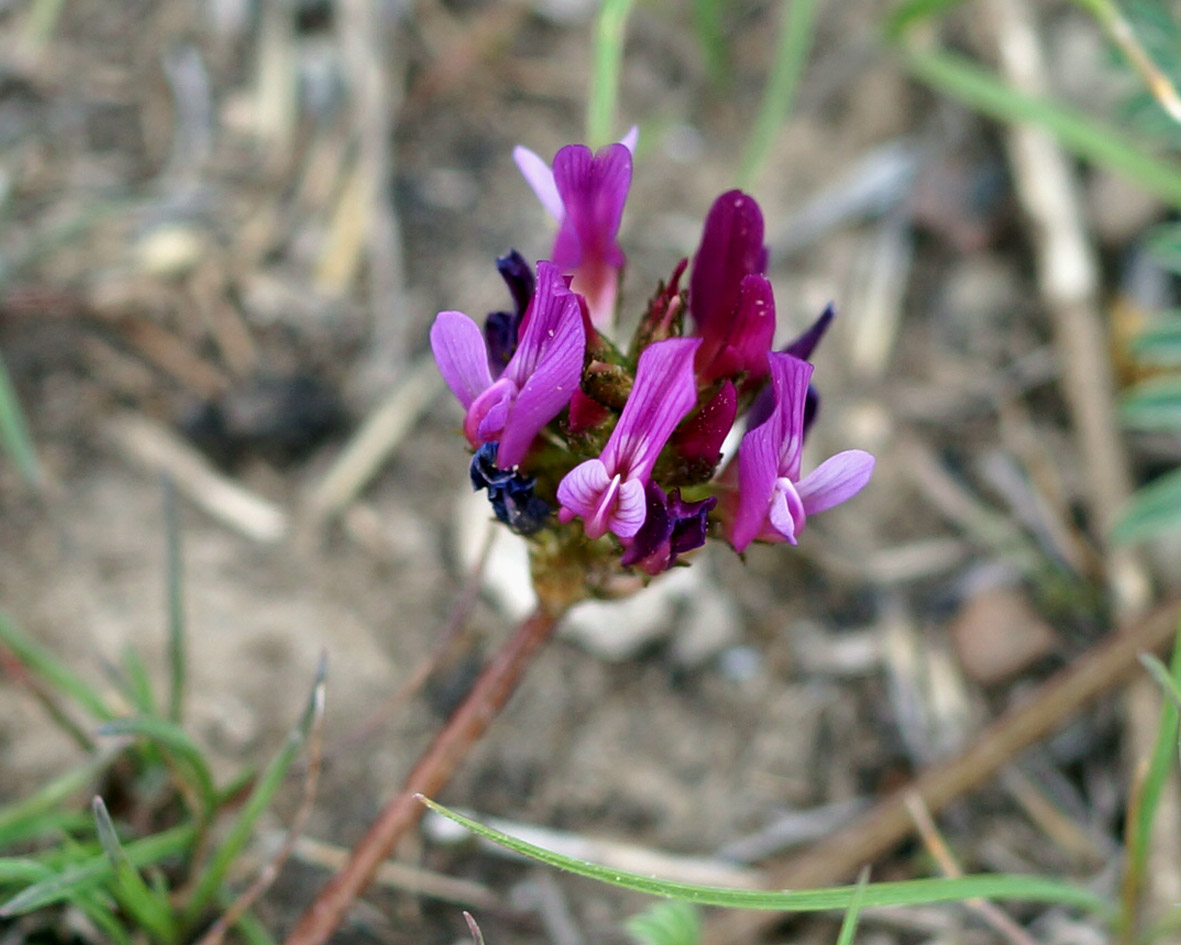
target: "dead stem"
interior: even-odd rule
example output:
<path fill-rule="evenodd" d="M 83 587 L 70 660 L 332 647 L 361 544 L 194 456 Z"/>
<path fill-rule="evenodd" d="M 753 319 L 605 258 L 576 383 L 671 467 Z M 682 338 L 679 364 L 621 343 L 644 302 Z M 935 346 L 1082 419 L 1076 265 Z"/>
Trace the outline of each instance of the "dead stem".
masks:
<path fill-rule="evenodd" d="M 353 849 L 348 862 L 315 898 L 283 945 L 323 945 L 337 929 L 354 900 L 366 890 L 376 872 L 409 829 L 418 821 L 425 809 L 415 798 L 416 793 L 434 797 L 446 786 L 456 768 L 494 720 L 517 687 L 532 659 L 551 635 L 563 612 L 540 608 L 525 620 L 480 675 L 469 693 L 413 767 L 400 792 L 389 800 L 365 835 Z"/>
<path fill-rule="evenodd" d="M 1140 623 L 1115 633 L 1044 684 L 1035 696 L 991 723 L 962 754 L 927 769 L 909 785 L 894 793 L 804 854 L 768 871 L 768 889 L 811 888 L 840 880 L 889 851 L 910 834 L 914 826 L 906 805 L 907 796 L 917 796 L 933 814 L 990 779 L 1024 750 L 1044 738 L 1072 718 L 1079 708 L 1124 680 L 1136 669 L 1140 652 L 1160 649 L 1175 636 L 1179 607 L 1175 604 L 1157 609 Z M 724 914 L 706 928 L 705 945 L 753 940 L 756 933 L 779 917 L 771 913 L 744 911 Z"/>

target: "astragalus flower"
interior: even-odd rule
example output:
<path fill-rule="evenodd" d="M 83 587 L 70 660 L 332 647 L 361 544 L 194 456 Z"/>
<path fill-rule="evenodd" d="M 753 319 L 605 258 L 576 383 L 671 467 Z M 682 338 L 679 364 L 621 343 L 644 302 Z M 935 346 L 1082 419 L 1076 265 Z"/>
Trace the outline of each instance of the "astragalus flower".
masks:
<path fill-rule="evenodd" d="M 868 483 L 874 467 L 874 458 L 862 450 L 848 450 L 830 457 L 804 478 L 800 479 L 806 401 L 813 365 L 787 353 L 770 353 L 769 360 L 775 403 L 770 418 L 744 435 L 737 454 L 738 472 L 737 505 L 728 535 L 736 551 L 743 552 L 753 540 L 796 543 L 809 515 L 824 511 L 852 497 Z"/>
<path fill-rule="evenodd" d="M 544 206 L 560 225 L 549 258 L 563 273 L 572 277 L 571 288 L 586 297 L 592 322 L 599 329 L 609 328 L 614 321 L 620 274 L 627 260 L 616 239 L 632 177 L 632 151 L 636 137 L 634 129 L 622 142 L 609 145 L 594 153 L 585 145 L 568 145 L 557 151 L 551 168 L 539 155 L 521 145 L 514 149 L 514 158 L 521 172 Z"/>
<path fill-rule="evenodd" d="M 516 349 L 499 377 L 493 380 L 489 366 L 489 354 L 483 331 L 467 315 L 457 311 L 440 311 L 430 332 L 431 348 L 445 381 L 466 409 L 464 432 L 472 446 L 498 441 L 497 466 L 506 470 L 521 462 L 535 437 L 568 404 L 582 372 L 585 335 L 578 297 L 570 291 L 557 267 L 542 261 L 537 268 L 537 288 L 522 320 Z"/>
<path fill-rule="evenodd" d="M 512 252 L 497 262 L 516 303 L 514 312 L 492 312 L 483 330 L 459 311 L 439 312 L 430 336 L 441 373 L 465 409 L 464 431 L 474 451 L 469 470 L 474 488 L 486 491 L 496 518 L 529 539 L 542 574 L 577 574 L 590 591 L 607 589 L 609 576 L 627 570 L 659 575 L 715 535 L 743 553 L 754 541 L 795 543 L 810 516 L 851 497 L 870 480 L 874 458 L 858 449 L 838 454 L 801 479 L 801 444 L 817 408 L 808 359 L 834 316 L 831 308 L 782 351 L 774 351 L 776 300 L 768 277 L 762 213 L 754 199 L 738 190 L 720 195 L 709 211 L 685 290 L 680 286 L 689 261 L 681 260 L 653 294 L 629 341 L 611 337 L 623 256 L 616 237 L 633 169 L 628 143 L 593 152 L 578 144 L 559 149 L 552 169 L 537 155 L 518 147 L 515 160 L 560 225 L 550 260 L 537 263 L 535 284 L 525 259 Z M 723 444 L 738 422 L 746 427 L 735 462 L 724 468 Z"/>

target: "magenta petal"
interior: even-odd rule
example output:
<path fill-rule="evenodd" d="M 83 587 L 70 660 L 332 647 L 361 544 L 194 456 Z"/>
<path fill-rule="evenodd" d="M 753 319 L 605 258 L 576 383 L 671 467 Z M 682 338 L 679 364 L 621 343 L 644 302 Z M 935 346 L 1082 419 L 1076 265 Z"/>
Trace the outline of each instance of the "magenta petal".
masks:
<path fill-rule="evenodd" d="M 746 434 L 742 439 L 737 456 L 738 470 L 738 487 L 737 504 L 731 528 L 730 540 L 736 551 L 741 553 L 763 530 L 775 488 L 778 445 L 772 421 L 768 421 Z"/>
<path fill-rule="evenodd" d="M 706 218 L 701 242 L 693 261 L 689 298 L 690 312 L 697 324 L 699 333 L 708 339 L 725 332 L 729 318 L 736 305 L 741 281 L 746 275 L 762 272 L 765 266 L 764 229 L 762 213 L 754 199 L 738 190 L 732 190 L 717 197 Z"/>
<path fill-rule="evenodd" d="M 694 354 L 701 343 L 699 339 L 678 339 L 661 340 L 646 348 L 640 356 L 633 388 L 602 455 L 602 459 L 608 469 L 625 473 L 626 478 L 646 483 L 661 451 L 678 424 L 696 404 L 696 389 L 693 367 Z"/>
<path fill-rule="evenodd" d="M 532 301 L 521 323 L 517 348 L 502 375 L 512 378 L 519 386 L 523 386 L 569 323 L 572 310 L 575 319 L 581 324 L 581 315 L 576 298 L 568 288 L 560 269 L 551 262 L 541 260 L 537 265 L 537 282 Z"/>
<path fill-rule="evenodd" d="M 448 386 L 465 408 L 469 408 L 479 395 L 492 384 L 485 341 L 480 328 L 466 315 L 457 311 L 443 311 L 438 314 L 430 332 L 430 345 L 440 372 Z"/>
<path fill-rule="evenodd" d="M 644 484 L 635 479 L 627 479 L 621 483 L 615 505 L 610 515 L 608 526 L 610 531 L 623 539 L 632 538 L 643 526 L 647 513 Z"/>
<path fill-rule="evenodd" d="M 611 144 L 594 155 L 584 145 L 570 145 L 559 150 L 554 159 L 553 176 L 566 213 L 554 245 L 553 260 L 563 271 L 571 272 L 589 259 L 618 268 L 624 264 L 625 258 L 616 240 L 632 174 L 631 151 L 624 144 Z"/>
<path fill-rule="evenodd" d="M 673 440 L 678 455 L 687 461 L 715 464 L 719 461 L 722 446 L 733 425 L 737 412 L 737 396 L 734 386 L 727 380 L 710 401 L 676 431 Z"/>
<path fill-rule="evenodd" d="M 470 443 L 474 446 L 480 443 L 498 440 L 504 427 L 517 391 L 515 384 L 509 379 L 502 377 L 480 394 L 468 409 L 464 422 L 464 431 Z"/>
<path fill-rule="evenodd" d="M 586 345 L 581 313 L 576 297 L 567 292 L 561 305 L 563 310 L 552 329 L 544 350 L 533 371 L 519 393 L 501 439 L 498 455 L 498 466 L 506 469 L 521 462 L 537 434 L 569 404 L 574 393 L 579 387 Z"/>
<path fill-rule="evenodd" d="M 560 223 L 565 216 L 563 204 L 557 188 L 551 168 L 539 155 L 527 148 L 517 145 L 513 151 L 513 158 L 520 171 L 546 209 Z"/>
<path fill-rule="evenodd" d="M 822 463 L 798 484 L 798 491 L 805 511 L 809 515 L 826 510 L 847 500 L 864 488 L 871 477 L 875 463 L 874 456 L 862 450 L 849 450 L 834 455 Z"/>
<path fill-rule="evenodd" d="M 812 365 L 791 355 L 775 352 L 771 352 L 768 357 L 776 405 L 765 425 L 772 427 L 774 440 L 778 448 L 777 473 L 794 481 L 798 480 L 803 442 L 804 416 L 808 386 L 813 370 Z"/>

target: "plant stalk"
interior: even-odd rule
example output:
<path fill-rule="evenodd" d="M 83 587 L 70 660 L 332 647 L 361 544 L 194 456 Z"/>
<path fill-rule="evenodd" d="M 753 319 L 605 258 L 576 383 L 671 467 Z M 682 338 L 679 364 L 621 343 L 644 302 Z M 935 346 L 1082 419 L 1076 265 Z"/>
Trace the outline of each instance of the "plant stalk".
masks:
<path fill-rule="evenodd" d="M 366 890 L 378 869 L 406 833 L 415 825 L 426 809 L 414 796 L 436 796 L 448 783 L 456 769 L 512 696 L 532 660 L 555 630 L 564 610 L 540 608 L 524 621 L 477 678 L 474 686 L 415 764 L 399 792 L 388 801 L 364 837 L 355 845 L 345 866 L 330 880 L 299 920 L 283 945 L 322 945 L 337 930 L 354 900 Z"/>

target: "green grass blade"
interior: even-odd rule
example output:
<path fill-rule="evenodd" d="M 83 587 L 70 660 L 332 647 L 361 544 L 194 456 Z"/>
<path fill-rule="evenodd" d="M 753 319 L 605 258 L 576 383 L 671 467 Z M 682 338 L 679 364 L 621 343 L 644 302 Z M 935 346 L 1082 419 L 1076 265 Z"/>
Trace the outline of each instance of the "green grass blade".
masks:
<path fill-rule="evenodd" d="M 169 943 L 177 941 L 177 931 L 169 904 L 147 885 L 131 861 L 119 840 L 113 823 L 101 797 L 95 796 L 92 806 L 98 838 L 112 866 L 116 882 L 114 892 L 119 901 L 140 926 L 161 942 Z"/>
<path fill-rule="evenodd" d="M 92 892 L 78 894 L 72 901 L 94 924 L 106 936 L 106 940 L 115 945 L 134 945 L 133 939 L 113 912 L 106 898 Z"/>
<path fill-rule="evenodd" d="M 233 926 L 246 945 L 275 945 L 275 941 L 261 922 L 251 912 L 245 912 Z"/>
<path fill-rule="evenodd" d="M 1117 541 L 1129 543 L 1141 540 L 1181 526 L 1181 468 L 1154 479 L 1135 493 L 1113 531 L 1113 536 Z"/>
<path fill-rule="evenodd" d="M 1137 894 L 1144 876 L 1151 845 L 1152 830 L 1166 782 L 1177 760 L 1179 719 L 1177 699 L 1181 694 L 1181 624 L 1179 624 L 1170 667 L 1167 671 L 1159 660 L 1141 660 L 1161 685 L 1165 694 L 1157 735 L 1147 771 L 1139 789 L 1139 802 L 1135 805 L 1136 819 L 1130 826 L 1129 848 L 1127 853 L 1125 887 L 1133 892 L 1125 898 L 1124 909 L 1120 924 L 1125 933 L 1130 933 L 1137 921 L 1134 911 L 1139 899 Z"/>
<path fill-rule="evenodd" d="M 30 433 L 14 387 L 2 357 L 0 357 L 0 444 L 13 460 L 19 473 L 30 486 L 37 487 L 42 483 L 42 474 Z"/>
<path fill-rule="evenodd" d="M 193 921 L 215 900 L 231 867 L 246 845 L 259 817 L 270 804 L 305 742 L 316 717 L 322 712 L 324 699 L 325 664 L 322 659 L 317 675 L 300 721 L 291 731 L 282 749 L 263 772 L 222 844 L 218 848 L 196 882 L 193 893 L 185 908 L 186 921 Z"/>
<path fill-rule="evenodd" d="M 905 0 L 886 19 L 886 35 L 891 38 L 898 38 L 910 28 L 924 21 L 945 13 L 959 4 L 964 0 Z"/>
<path fill-rule="evenodd" d="M 634 0 L 602 0 L 594 30 L 592 72 L 587 111 L 587 139 L 592 148 L 600 147 L 614 140 L 615 122 L 627 22 Z"/>
<path fill-rule="evenodd" d="M 853 945 L 865 891 L 868 885 L 869 870 L 867 866 L 862 871 L 858 881 L 856 892 L 845 914 L 836 945 Z"/>
<path fill-rule="evenodd" d="M 166 477 L 164 483 L 164 501 L 166 532 L 166 572 L 168 619 L 168 657 L 170 676 L 169 718 L 176 724 L 182 723 L 185 685 L 187 674 L 186 626 L 183 590 L 183 568 L 182 539 L 178 504 L 175 486 L 171 479 Z"/>
<path fill-rule="evenodd" d="M 39 861 L 25 857 L 6 857 L 0 859 L 0 884 L 8 884 L 17 883 L 26 884 L 39 882 L 53 875 L 53 870 Z"/>
<path fill-rule="evenodd" d="M 1153 228 L 1145 239 L 1145 246 L 1151 256 L 1163 267 L 1176 274 L 1181 274 L 1181 224 L 1167 223 Z"/>
<path fill-rule="evenodd" d="M 818 0 L 788 0 L 784 5 L 782 25 L 772 71 L 767 83 L 762 104 L 751 131 L 738 173 L 738 186 L 748 188 L 767 160 L 779 130 L 789 116 L 793 103 L 797 84 L 813 42 Z"/>
<path fill-rule="evenodd" d="M 1173 704 L 1175 708 L 1181 710 L 1181 680 L 1173 676 L 1168 667 L 1152 653 L 1142 653 L 1138 659 L 1161 688 L 1163 693 Z"/>
<path fill-rule="evenodd" d="M 129 644 L 123 651 L 123 670 L 127 686 L 127 696 L 137 711 L 146 716 L 155 716 L 157 712 L 155 693 L 146 667 L 138 652 Z"/>
<path fill-rule="evenodd" d="M 720 88 L 728 83 L 729 75 L 728 55 L 725 42 L 725 33 L 723 16 L 724 0 L 693 0 L 692 7 L 693 24 L 706 66 L 707 77 L 712 85 Z"/>
<path fill-rule="evenodd" d="M 1181 429 L 1181 376 L 1156 378 L 1140 383 L 1121 396 L 1119 406 L 1120 420 L 1130 428 L 1144 431 L 1173 432 Z"/>
<path fill-rule="evenodd" d="M 627 920 L 625 926 L 629 934 L 641 945 L 700 945 L 702 930 L 700 911 L 693 904 L 678 900 L 656 903 L 645 911 Z"/>
<path fill-rule="evenodd" d="M 987 70 L 959 55 L 938 51 L 906 49 L 901 51 L 903 64 L 913 75 L 933 88 L 990 117 L 1006 123 L 1026 123 L 1038 126 L 1053 134 L 1064 148 L 1076 155 L 1119 174 L 1175 209 L 1181 209 L 1181 165 L 1158 157 L 1133 141 L 1126 131 L 1109 126 L 1078 111 L 1048 100 L 1026 95 L 1008 86 Z"/>
<path fill-rule="evenodd" d="M 208 812 L 217 806 L 218 795 L 211 770 L 200 748 L 182 728 L 161 718 L 145 717 L 113 720 L 101 726 L 96 732 L 101 736 L 114 736 L 127 735 L 147 738 L 174 758 L 180 766 L 186 778 L 196 789 Z"/>
<path fill-rule="evenodd" d="M 1181 365 L 1181 310 L 1170 310 L 1157 322 L 1147 328 L 1133 339 L 1131 346 L 1132 353 L 1138 360 L 1155 365 Z"/>
<path fill-rule="evenodd" d="M 75 834 L 90 829 L 91 818 L 77 810 L 55 810 L 29 817 L 15 823 L 0 835 L 0 848 L 11 847 L 17 843 L 30 844 L 47 839 L 56 839 L 67 833 Z"/>
<path fill-rule="evenodd" d="M 104 853 L 89 858 L 84 862 L 70 865 L 58 873 L 34 884 L 0 906 L 0 918 L 25 914 L 74 897 L 81 891 L 93 888 L 113 876 L 112 865 Z M 123 849 L 131 863 L 138 868 L 151 864 L 188 850 L 195 836 L 195 827 L 185 824 L 125 845 Z"/>
<path fill-rule="evenodd" d="M 111 764 L 117 753 L 108 751 L 100 754 L 74 769 L 54 779 L 26 798 L 0 808 L 0 847 L 10 844 L 14 836 L 23 836 L 23 826 L 42 818 L 63 802 L 89 784 Z"/>
<path fill-rule="evenodd" d="M 67 696 L 101 722 L 113 718 L 114 714 L 97 692 L 69 669 L 51 653 L 17 630 L 4 613 L 0 612 L 0 644 L 8 648 L 28 670 L 42 679 L 53 689 Z"/>
<path fill-rule="evenodd" d="M 978 875 L 947 879 L 930 879 L 851 886 L 795 891 L 768 891 L 695 885 L 628 873 L 557 854 L 494 830 L 420 796 L 425 805 L 482 837 L 538 862 L 597 881 L 651 895 L 684 900 L 702 905 L 789 912 L 809 912 L 848 909 L 858 895 L 863 907 L 930 904 L 975 898 L 1063 904 L 1109 917 L 1114 911 L 1112 904 L 1099 894 L 1070 883 L 1033 875 Z"/>

